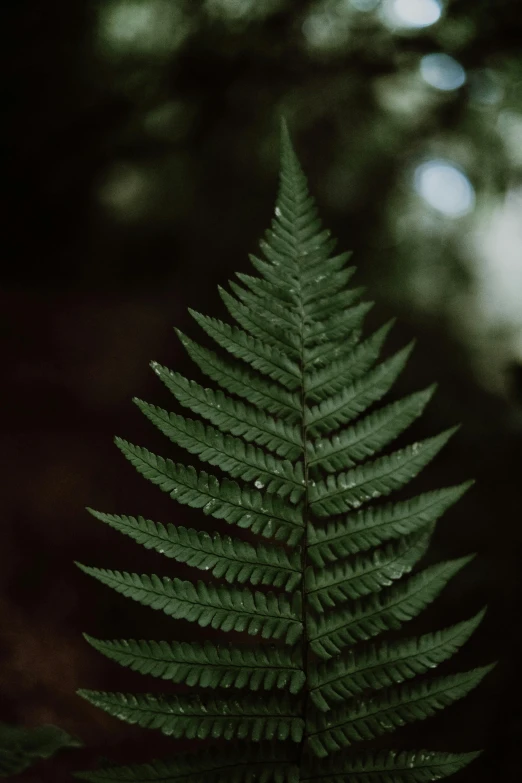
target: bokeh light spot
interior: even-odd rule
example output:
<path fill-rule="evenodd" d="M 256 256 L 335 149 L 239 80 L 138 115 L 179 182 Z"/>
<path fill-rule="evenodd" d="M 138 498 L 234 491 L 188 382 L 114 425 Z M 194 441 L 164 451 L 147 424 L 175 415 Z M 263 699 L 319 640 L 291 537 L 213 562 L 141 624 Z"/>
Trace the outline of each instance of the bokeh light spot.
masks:
<path fill-rule="evenodd" d="M 382 0 L 350 0 L 350 4 L 357 10 L 363 12 L 370 12 L 376 10 Z"/>
<path fill-rule="evenodd" d="M 443 160 L 430 160 L 418 166 L 415 171 L 414 180 L 415 188 L 419 195 L 432 207 L 443 214 L 450 217 L 459 217 L 473 210 L 475 199 L 474 190 L 467 176 L 453 164 Z"/>
<path fill-rule="evenodd" d="M 113 6 L 106 18 L 106 35 L 114 40 L 124 43 L 132 42 L 146 34 L 148 34 L 154 26 L 155 20 L 155 10 L 153 6 L 137 3 L 123 3 Z"/>
<path fill-rule="evenodd" d="M 477 226 L 475 264 L 480 284 L 479 291 L 483 311 L 491 321 L 511 323 L 522 330 L 522 189 L 510 189 L 503 204 L 497 206 L 487 222 L 483 222 Z"/>
<path fill-rule="evenodd" d="M 387 0 L 383 6 L 383 14 L 385 23 L 392 27 L 398 27 L 414 29 L 427 27 L 436 23 L 440 18 L 442 14 L 442 8 L 439 0 Z"/>
<path fill-rule="evenodd" d="M 119 161 L 113 164 L 106 173 L 103 181 L 98 191 L 99 202 L 114 216 L 121 217 L 131 220 L 145 210 L 150 194 L 150 181 L 143 170 L 131 164 Z"/>
<path fill-rule="evenodd" d="M 103 6 L 100 12 L 100 35 L 112 51 L 129 52 L 138 52 L 161 55 L 175 50 L 188 33 L 186 21 L 178 5 L 167 0 L 130 1 L 120 0 Z"/>
<path fill-rule="evenodd" d="M 431 86 L 442 91 L 451 91 L 459 88 L 466 82 L 466 76 L 464 68 L 455 59 L 448 55 L 443 53 L 435 53 L 423 56 L 420 63 L 420 73 L 425 82 Z"/>
<path fill-rule="evenodd" d="M 316 13 L 314 12 L 307 17 L 302 25 L 302 31 L 309 45 L 314 48 L 319 49 L 326 49 L 338 45 L 344 38 L 343 31 L 338 19 L 334 15 L 327 12 L 323 13 Z"/>

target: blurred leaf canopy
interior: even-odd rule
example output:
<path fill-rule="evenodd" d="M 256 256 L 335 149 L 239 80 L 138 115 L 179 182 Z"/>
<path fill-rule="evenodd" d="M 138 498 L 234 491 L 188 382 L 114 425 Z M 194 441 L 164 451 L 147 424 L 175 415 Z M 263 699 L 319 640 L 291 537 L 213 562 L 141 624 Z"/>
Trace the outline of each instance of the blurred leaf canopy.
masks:
<path fill-rule="evenodd" d="M 278 161 L 277 134 L 280 115 L 286 115 L 324 216 L 344 247 L 354 248 L 362 276 L 380 298 L 417 319 L 433 319 L 469 347 L 484 385 L 503 391 L 502 367 L 522 359 L 522 19 L 516 0 L 407 0 L 96 0 L 79 0 L 73 7 L 63 2 L 19 16 L 21 46 L 12 55 L 12 99 L 25 89 L 32 99 L 15 111 L 10 151 L 13 191 L 24 198 L 35 229 L 30 236 L 16 236 L 18 250 L 27 257 L 37 236 L 48 266 L 34 264 L 41 283 L 53 279 L 68 285 L 88 285 L 101 276 L 107 285 L 164 285 L 183 273 L 190 288 L 192 269 L 207 270 L 210 286 L 234 269 L 264 225 L 275 186 Z"/>

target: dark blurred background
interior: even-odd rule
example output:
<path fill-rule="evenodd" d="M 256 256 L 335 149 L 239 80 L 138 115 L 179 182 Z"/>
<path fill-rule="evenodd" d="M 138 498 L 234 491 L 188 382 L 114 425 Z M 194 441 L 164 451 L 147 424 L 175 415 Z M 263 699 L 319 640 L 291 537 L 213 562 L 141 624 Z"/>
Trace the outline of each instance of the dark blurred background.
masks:
<path fill-rule="evenodd" d="M 414 434 L 428 435 L 460 421 L 463 428 L 411 489 L 437 488 L 475 476 L 478 484 L 440 522 L 429 560 L 477 552 L 479 556 L 454 580 L 416 629 L 444 627 L 490 604 L 485 621 L 448 670 L 469 668 L 497 659 L 501 662 L 475 693 L 414 730 L 411 746 L 456 750 L 486 748 L 484 755 L 454 781 L 515 781 L 519 778 L 522 732 L 520 655 L 522 402 L 522 15 L 519 0 L 300 0 L 133 0 L 20 2 L 4 8 L 4 118 L 5 244 L 1 316 L 5 375 L 2 443 L 3 525 L 0 549 L 0 720 L 30 726 L 54 722 L 86 742 L 84 750 L 66 752 L 19 777 L 19 781 L 63 781 L 101 756 L 125 762 L 169 754 L 169 741 L 112 719 L 75 695 L 77 687 L 128 691 L 165 690 L 165 684 L 136 676 L 101 658 L 81 637 L 82 630 L 101 638 L 190 638 L 194 631 L 125 600 L 77 571 L 72 560 L 103 567 L 165 573 L 165 562 L 89 517 L 84 506 L 201 526 L 210 520 L 178 506 L 135 474 L 110 441 L 115 433 L 165 454 L 168 447 L 130 402 L 134 394 L 169 408 L 170 400 L 147 366 L 152 358 L 195 377 L 171 327 L 199 336 L 186 307 L 219 316 L 224 312 L 215 288 L 237 271 L 248 271 L 248 256 L 271 219 L 277 184 L 279 119 L 285 114 L 325 222 L 359 267 L 356 279 L 376 302 L 369 324 L 373 328 L 395 313 L 399 317 L 390 348 L 418 337 L 413 357 L 395 392 L 400 395 L 439 380 L 439 390 Z"/>

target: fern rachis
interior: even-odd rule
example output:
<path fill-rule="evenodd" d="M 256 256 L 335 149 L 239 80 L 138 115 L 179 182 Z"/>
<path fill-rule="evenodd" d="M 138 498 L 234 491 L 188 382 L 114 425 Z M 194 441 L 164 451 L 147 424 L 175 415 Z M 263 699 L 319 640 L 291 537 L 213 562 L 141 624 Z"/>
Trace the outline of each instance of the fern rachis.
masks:
<path fill-rule="evenodd" d="M 478 754 L 357 749 L 357 745 L 429 716 L 467 694 L 492 667 L 433 677 L 427 672 L 453 656 L 476 628 L 484 612 L 447 628 L 387 641 L 386 632 L 400 628 L 426 608 L 470 557 L 417 569 L 440 515 L 463 495 L 471 482 L 394 501 L 387 497 L 410 482 L 441 450 L 456 428 L 407 446 L 381 453 L 421 415 L 434 390 L 433 386 L 391 403 L 382 402 L 409 358 L 410 345 L 384 361 L 378 359 L 391 324 L 362 339 L 362 322 L 371 305 L 359 301 L 361 290 L 346 288 L 355 268 L 345 266 L 350 254 L 331 255 L 335 244 L 321 225 L 287 132 L 283 126 L 280 188 L 272 227 L 261 246 L 265 259 L 250 256 L 259 277 L 241 274 L 221 296 L 237 326 L 190 311 L 197 323 L 216 342 L 217 350 L 206 349 L 178 331 L 188 354 L 218 388 L 207 388 L 153 362 L 153 369 L 182 407 L 199 417 L 193 419 L 137 399 L 136 405 L 165 436 L 218 473 L 176 463 L 118 438 L 116 444 L 139 472 L 179 502 L 230 524 L 230 535 L 156 522 L 145 518 L 90 511 L 98 519 L 150 549 L 195 569 L 194 579 L 129 573 L 78 564 L 82 570 L 136 602 L 229 635 L 222 644 L 85 638 L 96 650 L 134 671 L 196 688 L 196 695 L 140 695 L 79 691 L 89 701 L 123 720 L 162 731 L 171 737 L 218 741 L 217 748 L 163 762 L 77 773 L 78 777 L 93 781 L 167 780 L 182 783 L 266 783 L 395 781 L 414 783 L 447 777 L 468 763 Z M 197 569 L 211 573 L 212 581 L 197 580 Z"/>

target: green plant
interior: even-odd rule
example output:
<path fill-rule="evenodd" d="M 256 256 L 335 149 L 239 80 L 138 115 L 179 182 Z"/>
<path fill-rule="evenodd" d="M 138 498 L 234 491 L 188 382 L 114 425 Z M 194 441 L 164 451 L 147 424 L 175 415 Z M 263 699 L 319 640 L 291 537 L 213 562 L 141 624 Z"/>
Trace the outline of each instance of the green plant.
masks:
<path fill-rule="evenodd" d="M 70 747 L 79 747 L 83 744 L 77 739 L 71 736 L 61 729 L 53 725 L 45 725 L 34 727 L 24 727 L 0 723 L 0 777 L 10 777 L 24 771 L 41 759 L 47 759 L 55 755 L 60 749 Z"/>
<path fill-rule="evenodd" d="M 230 283 L 235 296 L 220 292 L 239 329 L 192 311 L 195 320 L 229 357 L 212 352 L 177 332 L 192 359 L 222 390 L 207 389 L 158 364 L 151 365 L 179 403 L 210 423 L 179 416 L 138 399 L 136 405 L 169 439 L 229 476 L 222 478 L 171 461 L 118 438 L 117 445 L 137 470 L 175 499 L 238 528 L 233 537 L 90 510 L 96 518 L 161 554 L 210 573 L 217 581 L 184 581 L 174 577 L 132 574 L 78 564 L 83 571 L 126 596 L 165 613 L 231 634 L 230 644 L 85 639 L 101 653 L 138 672 L 200 689 L 197 695 L 131 695 L 80 690 L 81 696 L 115 716 L 174 737 L 220 740 L 216 748 L 166 761 L 76 774 L 90 781 L 135 780 L 219 783 L 313 781 L 317 783 L 414 782 L 446 777 L 469 763 L 478 753 L 357 750 L 357 744 L 431 715 L 470 692 L 492 667 L 447 675 L 416 679 L 452 656 L 476 628 L 484 612 L 445 629 L 393 641 L 380 637 L 417 616 L 472 557 L 435 564 L 407 576 L 426 552 L 437 518 L 465 492 L 471 482 L 382 505 L 378 501 L 411 481 L 443 447 L 455 429 L 376 457 L 420 415 L 434 391 L 434 386 L 378 408 L 373 407 L 390 389 L 407 361 L 411 345 L 383 361 L 377 361 L 391 323 L 362 340 L 361 325 L 370 305 L 359 301 L 361 290 L 345 288 L 355 269 L 345 266 L 350 254 L 331 255 L 335 244 L 322 227 L 284 125 L 280 188 L 272 228 L 261 245 L 266 260 L 250 257 L 260 277 L 238 274 L 242 286 Z"/>

